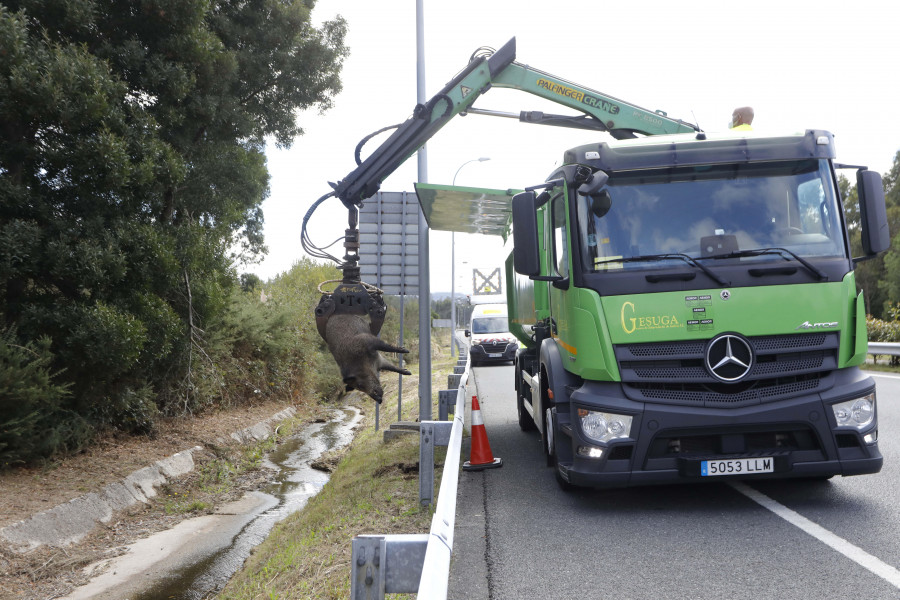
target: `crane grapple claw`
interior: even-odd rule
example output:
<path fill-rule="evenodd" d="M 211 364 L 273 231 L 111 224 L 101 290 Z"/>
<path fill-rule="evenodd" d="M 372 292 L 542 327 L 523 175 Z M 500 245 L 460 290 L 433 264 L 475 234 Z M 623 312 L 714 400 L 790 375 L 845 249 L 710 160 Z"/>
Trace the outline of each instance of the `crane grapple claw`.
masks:
<path fill-rule="evenodd" d="M 316 325 L 321 338 L 326 339 L 326 328 L 328 321 L 333 315 L 342 314 L 368 315 L 369 319 L 369 327 L 372 334 L 377 336 L 383 325 L 386 313 L 386 307 L 381 290 L 375 288 L 367 287 L 361 282 L 350 283 L 342 282 L 332 292 L 323 294 L 315 310 Z"/>

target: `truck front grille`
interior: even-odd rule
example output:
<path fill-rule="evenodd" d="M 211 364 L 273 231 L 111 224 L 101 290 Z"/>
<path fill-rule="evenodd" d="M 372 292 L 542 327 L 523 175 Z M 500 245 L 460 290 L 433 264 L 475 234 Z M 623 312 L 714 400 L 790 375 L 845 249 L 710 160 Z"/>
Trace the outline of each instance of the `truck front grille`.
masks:
<path fill-rule="evenodd" d="M 837 368 L 839 338 L 837 333 L 812 333 L 747 338 L 753 347 L 755 358 L 751 371 L 739 382 L 724 383 L 713 377 L 704 366 L 706 341 L 667 342 L 617 345 L 615 351 L 626 394 L 634 400 L 676 404 L 711 406 L 741 406 L 773 401 L 815 391 L 824 391 L 830 384 L 827 375 Z"/>

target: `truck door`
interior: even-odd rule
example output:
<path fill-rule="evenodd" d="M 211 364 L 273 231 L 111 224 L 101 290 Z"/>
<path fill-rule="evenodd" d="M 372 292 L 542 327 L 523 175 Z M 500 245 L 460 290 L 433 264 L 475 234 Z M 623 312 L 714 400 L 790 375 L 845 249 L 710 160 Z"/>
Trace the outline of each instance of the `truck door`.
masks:
<path fill-rule="evenodd" d="M 551 250 L 549 264 L 553 274 L 563 278 L 560 282 L 555 282 L 549 286 L 552 334 L 565 364 L 574 358 L 576 350 L 571 345 L 570 325 L 568 317 L 567 298 L 570 279 L 570 265 L 569 228 L 567 213 L 565 187 L 560 187 L 555 189 L 550 202 L 550 221 L 548 246 Z"/>

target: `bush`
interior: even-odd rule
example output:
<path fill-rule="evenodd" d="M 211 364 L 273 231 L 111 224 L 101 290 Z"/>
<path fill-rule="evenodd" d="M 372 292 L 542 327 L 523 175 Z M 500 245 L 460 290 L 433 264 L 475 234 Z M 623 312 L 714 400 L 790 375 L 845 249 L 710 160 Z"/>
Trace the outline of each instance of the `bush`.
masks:
<path fill-rule="evenodd" d="M 82 447 L 96 431 L 109 427 L 130 433 L 153 434 L 161 415 L 200 412 L 214 406 L 230 406 L 272 399 L 294 401 L 297 397 L 332 402 L 344 393 L 340 372 L 317 329 L 314 312 L 321 296 L 317 286 L 324 281 L 341 278 L 339 270 L 304 259 L 276 279 L 263 283 L 251 275 L 192 288 L 194 306 L 216 304 L 195 312 L 192 332 L 168 303 L 153 294 L 136 295 L 128 311 L 101 301 L 68 306 L 55 311 L 36 304 L 25 310 L 30 320 L 40 320 L 57 337 L 52 344 L 49 337 L 33 343 L 16 341 L 14 332 L 3 332 L 0 356 L 0 467 Z M 388 309 L 381 337 L 411 350 L 403 359 L 406 364 L 418 361 L 418 303 L 416 299 L 405 300 L 404 341 L 399 340 L 400 299 L 387 297 Z M 61 378 L 55 365 L 64 365 L 67 370 Z"/>
<path fill-rule="evenodd" d="M 69 394 L 65 386 L 55 383 L 50 367 L 53 360 L 49 339 L 44 338 L 34 343 L 18 344 L 14 330 L 0 331 L 0 469 L 16 464 L 29 462 L 67 449 L 72 450 L 80 447 L 90 439 L 93 430 L 85 420 L 65 407 Z"/>
<path fill-rule="evenodd" d="M 868 315 L 866 320 L 868 341 L 889 343 L 896 342 L 900 342 L 900 302 L 888 307 L 887 313 L 891 320 L 884 320 Z M 893 366 L 900 364 L 900 357 L 895 356 L 891 356 L 890 363 Z M 877 364 L 877 355 L 873 355 L 873 359 Z"/>
<path fill-rule="evenodd" d="M 340 272 L 332 266 L 317 264 L 304 257 L 288 272 L 283 274 L 264 287 L 268 299 L 265 305 L 285 311 L 288 316 L 288 329 L 291 333 L 294 349 L 288 359 L 289 363 L 282 365 L 282 369 L 290 372 L 295 385 L 307 390 L 317 399 L 332 400 L 338 398 L 343 391 L 343 384 L 337 367 L 317 329 L 314 311 L 321 297 L 318 287 L 321 282 L 341 278 Z"/>

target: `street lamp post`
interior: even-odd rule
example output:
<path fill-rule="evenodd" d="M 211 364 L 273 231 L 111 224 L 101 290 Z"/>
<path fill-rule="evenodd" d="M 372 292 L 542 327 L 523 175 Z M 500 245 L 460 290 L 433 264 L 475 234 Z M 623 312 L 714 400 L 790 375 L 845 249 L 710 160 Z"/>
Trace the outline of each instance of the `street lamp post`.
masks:
<path fill-rule="evenodd" d="M 455 232 L 451 232 L 451 357 L 455 356 L 455 349 L 457 344 L 456 337 L 455 290 Z M 463 163 L 457 170 L 452 181 L 452 185 L 455 186 L 456 177 L 464 166 L 473 162 L 483 162 L 491 159 L 488 157 L 481 157 L 476 159 L 472 159 Z"/>

